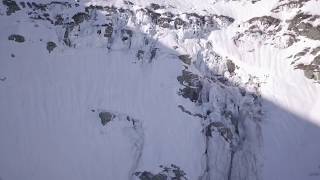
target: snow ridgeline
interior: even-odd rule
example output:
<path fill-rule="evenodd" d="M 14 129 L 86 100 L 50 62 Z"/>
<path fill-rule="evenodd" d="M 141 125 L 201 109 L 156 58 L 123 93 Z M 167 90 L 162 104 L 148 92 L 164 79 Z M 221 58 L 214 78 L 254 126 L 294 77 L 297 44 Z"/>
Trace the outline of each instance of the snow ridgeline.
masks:
<path fill-rule="evenodd" d="M 206 39 L 212 31 L 219 30 L 227 27 L 235 21 L 230 17 L 212 14 L 204 16 L 193 13 L 186 13 L 178 14 L 167 12 L 160 6 L 154 4 L 147 8 L 138 8 L 129 2 L 127 8 L 122 8 L 103 6 L 83 5 L 65 2 L 53 2 L 46 4 L 23 2 L 18 3 L 8 0 L 5 11 L 9 19 L 21 16 L 27 16 L 25 23 L 38 23 L 49 32 L 56 34 L 58 40 L 46 42 L 48 53 L 61 53 L 67 48 L 75 48 L 80 50 L 87 47 L 104 48 L 106 53 L 121 52 L 129 52 L 132 61 L 128 62 L 142 65 L 154 63 L 161 60 L 160 52 L 181 60 L 181 73 L 175 80 L 180 89 L 176 93 L 187 100 L 177 106 L 175 111 L 185 113 L 195 119 L 199 119 L 202 126 L 202 133 L 204 148 L 195 153 L 202 155 L 201 174 L 180 168 L 185 164 L 159 164 L 161 171 L 156 172 L 152 166 L 144 169 L 140 166 L 145 144 L 144 119 L 134 120 L 129 113 L 97 110 L 100 114 L 101 121 L 111 132 L 113 126 L 121 134 L 123 130 L 130 134 L 129 141 L 134 147 L 133 157 L 134 161 L 128 170 L 128 178 L 145 180 L 152 179 L 193 179 L 197 177 L 204 180 L 209 179 L 242 180 L 259 179 L 259 144 L 261 136 L 259 122 L 262 114 L 259 90 L 260 78 L 246 74 L 229 57 L 224 57 L 213 51 L 214 43 Z M 30 39 L 19 34 L 13 34 L 8 37 L 8 40 L 24 43 Z"/>

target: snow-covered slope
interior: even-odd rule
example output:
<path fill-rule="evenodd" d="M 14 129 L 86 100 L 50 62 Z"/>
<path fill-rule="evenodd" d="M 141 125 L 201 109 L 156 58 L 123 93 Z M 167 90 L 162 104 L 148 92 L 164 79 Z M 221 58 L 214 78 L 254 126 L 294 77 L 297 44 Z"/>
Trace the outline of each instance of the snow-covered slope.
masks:
<path fill-rule="evenodd" d="M 2 0 L 0 8 L 0 179 L 97 179 L 120 180 L 132 179 L 149 180 L 157 179 L 224 180 L 249 180 L 268 179 L 281 180 L 320 179 L 320 145 L 317 140 L 320 136 L 320 72 L 320 2 L 316 0 L 237 0 L 194 1 L 184 0 L 156 1 L 146 0 L 125 1 L 119 0 L 45 1 Z"/>

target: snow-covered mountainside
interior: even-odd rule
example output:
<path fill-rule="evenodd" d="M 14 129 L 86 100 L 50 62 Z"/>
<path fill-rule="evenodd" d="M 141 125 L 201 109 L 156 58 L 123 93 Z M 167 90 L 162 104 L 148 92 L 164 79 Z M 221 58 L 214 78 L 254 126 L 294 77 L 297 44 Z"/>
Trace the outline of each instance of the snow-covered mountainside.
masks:
<path fill-rule="evenodd" d="M 1 0 L 0 10 L 0 180 L 50 180 L 89 180 L 244 180 L 319 180 L 320 174 L 320 0 L 156 0 L 83 0 L 71 1 L 33 0 Z"/>

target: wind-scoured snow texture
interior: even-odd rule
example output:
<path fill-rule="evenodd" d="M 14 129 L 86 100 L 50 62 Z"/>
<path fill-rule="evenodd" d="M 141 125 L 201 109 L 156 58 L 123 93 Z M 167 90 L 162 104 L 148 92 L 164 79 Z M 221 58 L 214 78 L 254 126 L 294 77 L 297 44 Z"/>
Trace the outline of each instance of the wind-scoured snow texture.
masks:
<path fill-rule="evenodd" d="M 262 176 L 265 179 L 319 179 L 319 164 L 318 152 L 320 148 L 319 144 L 315 143 L 320 136 L 319 125 L 319 84 L 317 84 L 318 67 L 315 63 L 317 58 L 318 52 L 319 41 L 314 39 L 313 33 L 314 27 L 317 27 L 317 15 L 319 15 L 319 1 L 295 1 L 301 5 L 292 7 L 288 6 L 280 11 L 271 11 L 276 7 L 282 4 L 294 1 L 261 1 L 254 4 L 253 6 L 249 4 L 241 5 L 235 2 L 222 5 L 217 2 L 217 7 L 236 20 L 231 27 L 219 32 L 215 32 L 210 35 L 209 39 L 217 44 L 213 48 L 216 53 L 224 55 L 231 59 L 242 69 L 263 79 L 263 83 L 260 86 L 261 94 L 264 99 L 262 103 L 263 115 L 261 126 L 263 140 L 262 142 L 264 161 Z M 254 7 L 257 13 L 245 13 Z M 304 18 L 294 18 L 302 14 L 310 14 Z M 314 22 L 309 19 L 315 16 Z M 295 69 L 304 69 L 304 72 Z M 289 24 L 295 24 L 291 28 Z M 305 23 L 299 26 L 300 22 Z"/>
<path fill-rule="evenodd" d="M 130 145 L 129 148 L 131 152 L 129 153 L 130 157 L 126 160 L 123 160 L 127 163 L 124 165 L 128 166 L 131 162 L 131 168 L 126 167 L 124 166 L 120 168 L 124 171 L 130 170 L 122 175 L 128 175 L 120 178 L 125 179 L 131 179 L 135 174 L 139 164 L 142 155 L 142 151 L 144 146 L 144 133 L 141 121 L 137 119 L 133 118 L 128 115 L 115 112 L 112 112 L 103 110 L 99 110 L 99 117 L 101 120 L 101 124 L 107 128 L 101 132 L 108 134 L 108 137 L 115 138 L 108 141 L 112 142 L 125 139 L 128 140 L 127 144 Z M 93 109 L 92 112 L 96 112 Z M 119 175 L 114 175 L 117 176 Z"/>
<path fill-rule="evenodd" d="M 187 0 L 165 1 L 81 1 L 77 2 L 4 0 L 0 8 L 1 31 L 0 36 L 1 69 L 0 110 L 2 120 L 0 126 L 0 177 L 4 179 L 155 179 L 247 180 L 266 179 L 318 179 L 319 145 L 314 143 L 319 135 L 319 87 L 294 68 L 303 69 L 308 78 L 318 80 L 315 65 L 319 44 L 317 40 L 317 1 L 297 1 L 297 6 L 288 5 L 285 11 L 273 10 L 289 2 L 276 0 L 246 1 L 191 1 Z M 298 10 L 303 10 L 303 18 L 299 18 Z"/>
<path fill-rule="evenodd" d="M 51 179 L 62 178 L 86 178 L 93 174 L 93 178 L 104 177 L 110 179 L 144 178 L 138 172 L 146 172 L 155 173 L 160 171 L 160 165 L 164 167 L 174 164 L 184 172 L 183 177 L 194 180 L 205 174 L 216 174 L 213 165 L 205 162 L 215 163 L 214 157 L 220 156 L 227 161 L 222 177 L 227 180 L 233 165 L 233 155 L 237 150 L 229 146 L 238 146 L 239 141 L 230 134 L 237 128 L 227 117 L 219 120 L 226 124 L 224 129 L 220 129 L 220 138 L 226 139 L 222 142 L 215 141 L 215 136 L 207 142 L 209 130 L 207 126 L 214 120 L 202 120 L 207 112 L 212 110 L 217 114 L 221 113 L 227 101 L 214 105 L 220 96 L 229 96 L 222 94 L 212 95 L 204 102 L 216 107 L 204 107 L 196 103 L 202 95 L 202 91 L 215 91 L 211 85 L 206 85 L 206 90 L 202 88 L 207 71 L 217 70 L 217 76 L 221 73 L 218 66 L 224 66 L 227 71 L 226 61 L 217 61 L 204 71 L 199 71 L 199 89 L 195 92 L 186 89 L 185 99 L 179 96 L 182 88 L 177 78 L 187 69 L 191 74 L 202 68 L 193 65 L 189 59 L 185 67 L 178 59 L 183 51 L 192 57 L 199 56 L 195 63 L 201 63 L 201 48 L 191 53 L 192 48 L 198 48 L 197 41 L 207 37 L 212 31 L 227 27 L 234 21 L 231 17 L 211 14 L 205 16 L 192 13 L 180 13 L 160 12 L 147 8 L 138 8 L 134 6 L 126 9 L 109 6 L 98 6 L 77 4 L 64 2 L 34 3 L 20 1 L 21 11 L 0 18 L 8 25 L 2 32 L 2 39 L 9 37 L 1 46 L 5 57 L 5 49 L 12 49 L 15 57 L 12 62 L 3 61 L 6 67 L 3 71 L 11 80 L 8 87 L 4 87 L 5 96 L 11 104 L 1 105 L 5 117 L 15 114 L 8 122 L 21 121 L 20 115 L 24 117 L 19 127 L 29 126 L 28 130 L 11 131 L 9 127 L 2 132 L 7 135 L 14 132 L 18 139 L 17 143 L 3 145 L 7 148 L 2 151 L 19 150 L 20 142 L 25 142 L 32 145 L 26 145 L 23 154 L 33 152 L 27 159 L 13 166 L 25 170 L 20 173 L 15 173 L 4 163 L 15 163 L 17 156 L 12 157 L 12 153 L 6 154 L 2 165 L 6 170 L 3 177 L 33 177 L 38 180 L 49 175 Z M 13 33 L 26 38 L 22 45 L 10 41 Z M 42 161 L 49 155 L 56 158 L 48 163 L 49 168 L 45 170 Z M 139 119 L 139 128 L 135 123 L 126 120 L 130 115 Z M 29 104 L 16 112 L 13 112 L 21 101 Z M 108 112 L 98 111 L 91 112 L 89 108 L 110 109 Z M 27 164 L 40 165 L 32 171 L 27 168 Z M 240 89 L 233 86 L 229 89 L 238 93 Z M 216 142 L 218 146 L 225 146 L 227 149 L 212 147 Z M 91 167 L 79 173 L 77 170 L 87 166 Z M 190 81 L 183 76 L 180 82 Z M 9 143 L 10 139 L 4 138 L 3 143 Z M 37 148 L 41 152 L 35 153 L 33 148 Z M 43 150 L 42 146 L 46 146 L 50 150 Z M 13 95 L 23 93 L 23 97 Z M 62 148 L 57 154 L 57 146 Z M 210 76 L 211 81 L 218 77 Z M 188 109 L 181 112 L 181 107 Z M 86 149 L 87 144 L 92 151 Z M 38 141 L 34 136 L 41 137 Z M 12 21 L 18 18 L 20 22 Z M 69 163 L 63 162 L 69 158 Z M 83 156 L 89 159 L 78 158 Z M 99 158 L 97 163 L 94 157 Z M 100 117 L 101 123 L 97 123 Z M 187 100 L 190 96 L 192 101 Z M 216 110 L 211 108 L 222 108 Z"/>
<path fill-rule="evenodd" d="M 89 6 L 85 6 L 67 3 L 31 4 L 26 3 L 25 8 L 8 16 L 1 16 L 1 22 L 6 25 L 1 30 L 1 74 L 7 77 L 1 85 L 1 129 L 1 178 L 8 179 L 125 179 L 139 178 L 135 172 L 151 171 L 156 173 L 160 169 L 160 165 L 167 166 L 174 163 L 181 168 L 189 179 L 196 179 L 201 173 L 201 157 L 204 150 L 204 143 L 201 131 L 202 127 L 199 120 L 180 111 L 178 107 L 180 99 L 177 93 L 179 85 L 177 79 L 182 69 L 176 53 L 157 41 L 155 30 L 147 34 L 143 32 L 148 29 L 152 22 L 136 16 L 137 22 L 128 18 L 134 18 L 128 10 L 124 12 L 119 8 L 106 7 L 101 12 Z M 106 109 L 119 118 L 109 121 L 105 118 L 102 124 L 96 109 Z M 7 38 L 16 33 L 24 37 L 25 41 L 20 44 Z M 127 115 L 141 122 L 138 127 L 125 119 Z M 47 49 L 48 42 L 53 42 L 58 46 L 49 53 Z M 167 35 L 163 35 L 164 42 Z M 139 25 L 138 20 L 144 24 Z"/>
<path fill-rule="evenodd" d="M 268 13 L 262 16 L 253 17 L 240 24 L 236 36 L 233 37 L 234 43 L 244 51 L 253 52 L 257 46 L 271 45 L 278 49 L 285 49 L 281 51 L 286 52 L 286 53 L 294 66 L 294 68 L 304 70 L 304 73 L 307 78 L 312 80 L 319 81 L 319 69 L 317 61 L 317 48 L 319 45 L 319 33 L 320 35 L 319 17 L 320 11 L 313 11 L 319 3 L 318 1 L 302 0 L 298 0 L 296 1 L 280 1 L 274 4 L 275 7 Z M 308 4 L 315 4 L 315 7 L 308 7 Z M 313 54 L 310 50 L 313 49 Z"/>

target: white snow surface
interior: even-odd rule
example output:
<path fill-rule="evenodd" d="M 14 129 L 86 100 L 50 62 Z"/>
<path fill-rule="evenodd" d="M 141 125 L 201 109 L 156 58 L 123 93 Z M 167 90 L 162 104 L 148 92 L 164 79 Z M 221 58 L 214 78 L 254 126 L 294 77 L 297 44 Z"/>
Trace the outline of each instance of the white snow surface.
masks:
<path fill-rule="evenodd" d="M 58 28 L 52 30 L 50 25 L 28 19 L 22 10 L 11 16 L 0 15 L 0 77 L 5 77 L 5 81 L 0 81 L 0 180 L 15 180 L 22 179 L 31 180 L 50 179 L 54 180 L 91 179 L 123 180 L 138 178 L 131 175 L 138 171 L 148 171 L 156 173 L 161 171 L 160 165 L 170 166 L 172 164 L 178 165 L 190 180 L 207 179 L 226 179 L 225 169 L 229 155 L 224 140 L 218 137 L 207 144 L 203 132 L 203 121 L 198 117 L 188 115 L 179 109 L 177 105 L 182 105 L 188 110 L 195 113 L 202 113 L 203 108 L 176 94 L 181 86 L 176 79 L 184 68 L 176 56 L 180 54 L 190 54 L 193 62 L 208 41 L 212 42 L 212 50 L 217 53 L 233 60 L 239 68 L 237 72 L 240 79 L 232 78 L 228 80 L 242 85 L 248 82 L 249 76 L 257 76 L 260 81 L 259 92 L 262 98 L 261 137 L 256 137 L 254 123 L 248 122 L 250 150 L 244 152 L 257 154 L 257 167 L 235 170 L 228 180 L 252 179 L 275 180 L 316 180 L 320 178 L 320 85 L 304 77 L 303 72 L 294 69 L 287 58 L 291 52 L 297 52 L 305 45 L 320 45 L 319 41 L 309 41 L 295 45 L 287 49 L 281 49 L 266 45 L 250 44 L 249 48 L 234 45 L 232 37 L 237 30 L 237 25 L 242 23 L 253 17 L 268 15 L 286 19 L 286 13 L 274 14 L 269 11 L 276 6 L 278 0 L 262 0 L 254 4 L 244 1 L 220 1 L 168 0 L 134 0 L 135 8 L 145 7 L 152 3 L 162 4 L 174 12 L 196 12 L 200 14 L 212 13 L 233 17 L 236 21 L 227 28 L 211 32 L 208 37 L 184 39 L 179 34 L 186 36 L 185 32 L 173 32 L 163 29 L 152 35 L 148 34 L 149 25 L 137 27 L 133 24 L 127 24 L 136 34 L 131 45 L 133 50 L 128 50 L 128 45 L 116 40 L 111 51 L 107 50 L 105 42 L 96 39 L 92 34 L 91 24 L 87 24 L 85 34 L 80 40 L 75 40 L 78 46 L 74 49 L 61 44 L 49 54 L 46 48 L 46 41 L 62 42 L 62 30 Z M 135 50 L 140 49 L 145 34 L 155 41 L 158 52 L 153 63 L 137 63 Z M 121 1 L 83 0 L 79 9 L 84 5 L 114 5 L 118 7 L 128 6 Z M 116 120 L 102 127 L 98 114 L 102 111 L 109 111 L 119 115 Z M 214 170 L 204 176 L 204 153 L 208 147 L 213 149 L 209 165 Z M 320 15 L 318 0 L 312 0 L 303 7 L 304 11 Z M 8 36 L 15 33 L 23 35 L 27 41 L 23 43 L 8 41 Z M 209 89 L 210 97 L 223 99 L 225 95 L 213 94 L 219 90 L 215 85 Z M 242 178 L 242 172 L 258 171 L 259 175 Z M 133 125 L 126 120 L 127 115 L 137 120 L 137 124 Z M 191 67 L 192 71 L 205 74 L 202 70 Z M 236 94 L 232 89 L 225 92 L 231 96 Z M 3 15 L 6 9 L 1 5 L 0 11 Z M 234 161 L 246 156 L 237 155 Z M 213 63 L 206 66 L 217 68 Z M 253 47 L 255 52 L 246 51 Z M 251 88 L 244 87 L 248 92 Z M 240 163 L 233 166 L 241 167 Z M 237 162 L 247 161 L 242 159 Z"/>

